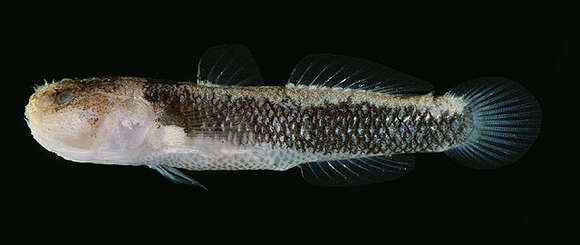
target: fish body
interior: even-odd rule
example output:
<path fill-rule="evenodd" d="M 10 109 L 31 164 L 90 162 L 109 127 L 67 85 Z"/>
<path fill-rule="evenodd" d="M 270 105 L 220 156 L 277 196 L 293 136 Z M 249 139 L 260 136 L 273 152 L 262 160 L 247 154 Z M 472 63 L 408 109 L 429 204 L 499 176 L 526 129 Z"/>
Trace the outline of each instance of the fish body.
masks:
<path fill-rule="evenodd" d="M 159 123 L 158 127 L 160 131 L 155 138 L 163 138 L 164 145 L 156 149 L 142 161 L 148 164 L 161 164 L 194 170 L 231 170 L 254 169 L 285 170 L 302 163 L 419 152 L 441 152 L 462 141 L 469 135 L 469 115 L 463 112 L 464 103 L 459 99 L 452 97 L 435 97 L 430 94 L 418 96 L 401 97 L 385 94 L 349 89 L 335 89 L 289 85 L 285 87 L 254 87 L 248 88 L 211 86 L 186 83 L 178 85 L 170 85 L 158 83 L 145 83 L 144 97 L 154 106 Z M 191 148 L 177 142 L 188 142 L 197 137 L 202 145 L 210 145 L 210 149 L 191 152 Z M 173 138 L 173 130 L 178 131 L 179 138 Z M 171 138 L 164 137 L 166 131 L 171 131 Z"/>
<path fill-rule="evenodd" d="M 298 166 L 307 182 L 325 186 L 339 186 L 374 183 L 398 178 L 414 168 L 412 153 L 444 152 L 465 166 L 476 168 L 496 168 L 513 162 L 524 154 L 539 133 L 541 114 L 537 101 L 521 85 L 502 78 L 483 78 L 468 82 L 442 96 L 434 96 L 428 83 L 367 61 L 336 55 L 312 55 L 299 62 L 285 87 L 260 86 L 261 78 L 256 66 L 247 49 L 240 46 L 221 46 L 209 50 L 200 61 L 197 82 L 166 82 L 153 79 L 129 77 L 103 77 L 78 80 L 66 79 L 40 87 L 31 98 L 25 112 L 28 124 L 35 139 L 47 149 L 71 161 L 126 165 L 146 165 L 177 182 L 199 183 L 177 170 L 285 170 Z"/>

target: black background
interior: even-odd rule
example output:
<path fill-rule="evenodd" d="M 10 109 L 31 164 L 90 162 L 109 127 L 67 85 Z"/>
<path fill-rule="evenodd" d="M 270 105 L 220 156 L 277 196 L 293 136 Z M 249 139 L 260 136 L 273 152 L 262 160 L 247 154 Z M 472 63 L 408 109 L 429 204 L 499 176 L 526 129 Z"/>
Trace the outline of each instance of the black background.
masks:
<path fill-rule="evenodd" d="M 484 244 L 538 242 L 561 244 L 571 244 L 578 239 L 578 205 L 574 202 L 578 194 L 580 169 L 575 158 L 567 159 L 563 156 L 573 153 L 575 146 L 563 139 L 577 136 L 574 127 L 577 123 L 578 42 L 544 35 L 521 36 L 514 31 L 485 28 L 468 34 L 461 29 L 443 32 L 437 29 L 397 31 L 383 26 L 344 25 L 334 26 L 328 22 L 298 22 L 288 25 L 268 24 L 266 19 L 250 25 L 210 24 L 198 19 L 195 23 L 177 25 L 149 16 L 147 21 L 137 18 L 131 21 L 103 21 L 104 15 L 100 19 L 86 23 L 75 18 L 56 21 L 45 18 L 31 19 L 19 17 L 5 19 L 2 31 L 4 104 L 9 113 L 4 115 L 3 122 L 7 122 L 3 166 L 3 221 L 11 228 L 3 231 L 25 240 L 117 241 L 121 239 L 131 242 L 152 240 L 167 243 L 180 239 L 193 243 L 206 236 L 214 240 L 255 241 L 265 240 L 274 243 L 294 241 L 300 244 L 343 243 L 365 244 L 372 240 L 382 243 L 461 244 Z M 284 172 L 260 171 L 226 172 L 187 172 L 210 189 L 206 193 L 187 186 L 173 184 L 148 168 L 82 164 L 66 161 L 47 151 L 33 140 L 23 118 L 24 107 L 36 84 L 41 84 L 43 79 L 82 78 L 105 75 L 139 76 L 182 81 L 194 81 L 197 58 L 209 47 L 226 43 L 240 43 L 250 47 L 268 85 L 284 85 L 296 61 L 311 53 L 333 53 L 368 59 L 433 83 L 439 95 L 463 81 L 482 76 L 503 76 L 520 82 L 538 98 L 544 113 L 542 132 L 530 151 L 517 164 L 493 171 L 478 171 L 459 166 L 443 154 L 423 154 L 418 156 L 416 169 L 409 175 L 397 181 L 351 188 L 323 188 L 312 186 L 303 181 L 297 168 Z"/>

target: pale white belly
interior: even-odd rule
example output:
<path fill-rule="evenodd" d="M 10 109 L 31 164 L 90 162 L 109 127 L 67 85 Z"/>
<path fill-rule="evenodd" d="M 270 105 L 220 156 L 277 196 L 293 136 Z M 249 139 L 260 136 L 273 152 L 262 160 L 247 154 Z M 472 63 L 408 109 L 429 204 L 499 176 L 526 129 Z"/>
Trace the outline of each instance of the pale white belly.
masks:
<path fill-rule="evenodd" d="M 197 137 L 192 138 L 186 135 L 183 129 L 173 125 L 156 128 L 148 137 L 147 143 L 143 147 L 142 153 L 136 163 L 146 165 L 162 165 L 191 170 L 286 170 L 302 163 L 331 160 L 354 158 L 364 156 L 347 153 L 340 153 L 326 154 L 300 151 L 276 144 L 265 143 L 246 145 L 234 145 L 215 138 Z"/>
<path fill-rule="evenodd" d="M 191 170 L 276 170 L 283 171 L 303 163 L 318 161 L 323 161 L 337 159 L 342 159 L 358 157 L 350 154 L 333 154 L 307 153 L 301 152 L 291 149 L 285 149 L 278 147 L 271 148 L 271 145 L 264 144 L 260 146 L 240 148 L 235 150 L 216 149 L 215 151 L 197 152 L 153 152 L 142 159 L 142 164 L 151 165 L 162 165 Z"/>

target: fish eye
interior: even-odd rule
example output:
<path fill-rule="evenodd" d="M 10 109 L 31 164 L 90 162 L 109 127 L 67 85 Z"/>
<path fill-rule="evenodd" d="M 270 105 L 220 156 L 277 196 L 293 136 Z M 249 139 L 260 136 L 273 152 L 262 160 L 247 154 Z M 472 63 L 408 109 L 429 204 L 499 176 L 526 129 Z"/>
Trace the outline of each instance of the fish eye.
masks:
<path fill-rule="evenodd" d="M 71 91 L 70 90 L 66 90 L 66 91 L 61 92 L 57 95 L 56 100 L 59 104 L 62 104 L 70 100 L 73 96 Z"/>

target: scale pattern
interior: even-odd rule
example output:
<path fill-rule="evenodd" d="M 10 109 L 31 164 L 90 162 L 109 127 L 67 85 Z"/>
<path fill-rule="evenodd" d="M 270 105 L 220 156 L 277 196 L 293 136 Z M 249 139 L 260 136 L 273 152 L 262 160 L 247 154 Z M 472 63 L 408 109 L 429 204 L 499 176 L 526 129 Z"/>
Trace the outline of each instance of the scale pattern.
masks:
<path fill-rule="evenodd" d="M 329 154 L 346 154 L 355 156 L 372 155 L 387 155 L 399 153 L 430 152 L 439 152 L 464 141 L 471 132 L 471 121 L 470 114 L 445 111 L 433 112 L 428 107 L 411 104 L 396 106 L 377 106 L 370 102 L 354 103 L 348 100 L 338 103 L 330 103 L 320 106 L 302 106 L 300 101 L 287 97 L 275 102 L 264 96 L 234 96 L 224 92 L 223 87 L 180 86 L 156 83 L 145 85 L 144 97 L 155 105 L 163 108 L 159 123 L 163 125 L 176 125 L 183 128 L 189 136 L 206 135 L 222 138 L 234 144 L 245 145 L 268 143 L 273 147 L 280 147 L 293 149 L 303 152 Z M 282 93 L 285 88 L 279 88 Z"/>

